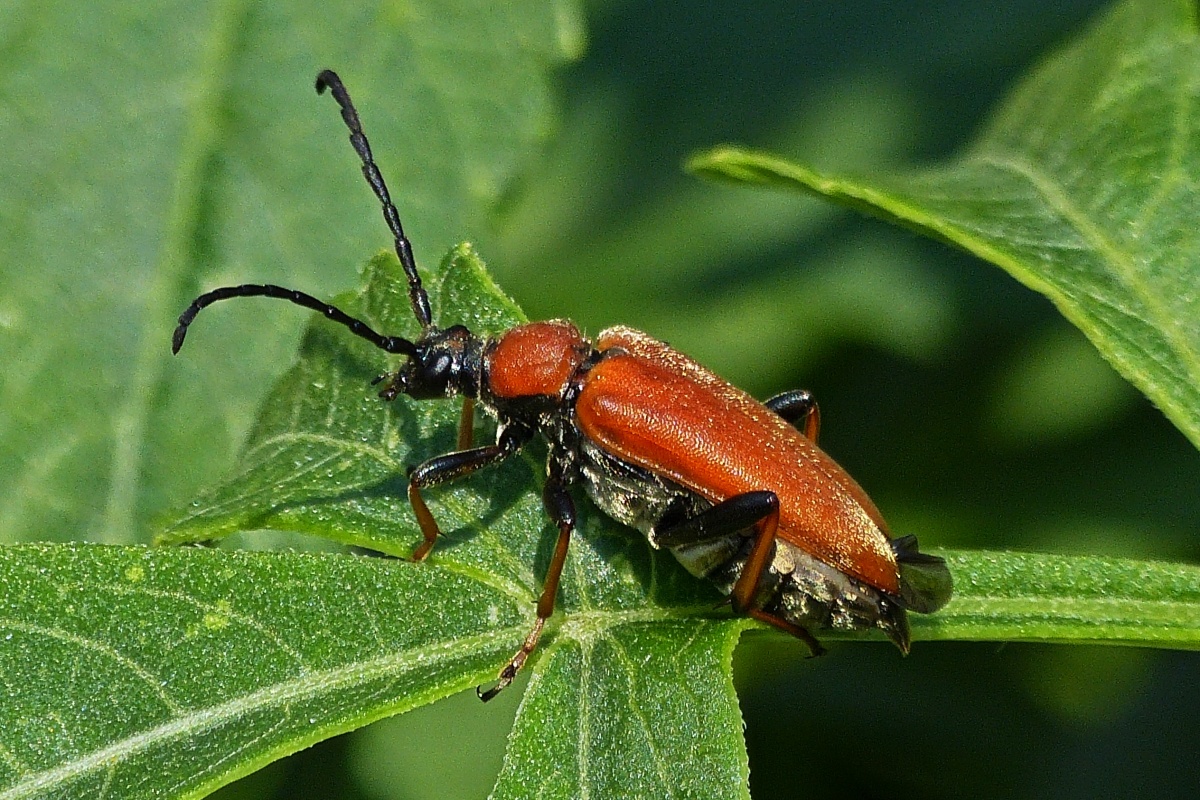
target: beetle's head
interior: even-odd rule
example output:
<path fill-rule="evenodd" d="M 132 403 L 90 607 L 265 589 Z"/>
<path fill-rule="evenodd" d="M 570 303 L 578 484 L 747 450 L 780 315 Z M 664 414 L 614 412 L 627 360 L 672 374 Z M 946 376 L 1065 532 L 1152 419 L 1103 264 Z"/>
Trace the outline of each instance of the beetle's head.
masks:
<path fill-rule="evenodd" d="M 386 400 L 394 400 L 400 393 L 416 399 L 438 399 L 460 394 L 474 398 L 478 393 L 482 347 L 482 341 L 463 326 L 457 325 L 444 329 L 430 326 L 405 354 L 409 360 L 395 372 L 380 376 L 374 383 L 385 383 L 378 396 Z"/>

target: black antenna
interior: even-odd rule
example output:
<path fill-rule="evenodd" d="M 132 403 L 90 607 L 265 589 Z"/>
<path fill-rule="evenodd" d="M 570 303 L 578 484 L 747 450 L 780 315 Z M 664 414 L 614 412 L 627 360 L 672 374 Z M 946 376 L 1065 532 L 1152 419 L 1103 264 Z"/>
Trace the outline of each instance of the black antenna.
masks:
<path fill-rule="evenodd" d="M 331 70 L 323 70 L 316 78 L 316 91 L 322 94 L 327 87 L 340 107 L 343 119 L 350 132 L 349 140 L 362 161 L 362 173 L 381 203 L 384 218 L 394 238 L 395 250 L 408 280 L 410 301 L 416 317 L 422 328 L 430 327 L 432 320 L 430 304 L 418 273 L 410 241 L 405 234 L 396 208 L 392 201 L 384 179 L 374 160 L 368 141 L 364 133 L 355 107 L 339 76 Z"/>
<path fill-rule="evenodd" d="M 410 341 L 402 337 L 381 335 L 368 326 L 365 322 L 350 316 L 336 307 L 305 293 L 270 284 L 247 284 L 238 286 L 221 287 L 203 294 L 196 298 L 180 316 L 172 341 L 172 350 L 176 355 L 183 345 L 189 325 L 201 310 L 217 301 L 238 297 L 262 296 L 286 300 L 295 304 L 320 312 L 327 318 L 345 326 L 352 332 L 387 352 L 415 357 L 417 353 L 416 346 Z"/>
<path fill-rule="evenodd" d="M 404 233 L 398 212 L 390 197 L 386 184 L 374 160 L 355 108 L 340 78 L 332 70 L 324 70 L 317 76 L 316 87 L 319 94 L 328 88 L 340 107 L 342 116 L 350 132 L 350 140 L 362 163 L 362 172 L 382 205 L 383 215 L 394 238 L 396 252 L 408 280 L 410 302 L 417 320 L 425 330 L 430 328 L 432 320 L 430 304 L 417 271 L 410 241 Z M 387 352 L 415 357 L 417 353 L 416 346 L 409 340 L 402 337 L 381 335 L 361 320 L 350 316 L 334 306 L 305 293 L 270 284 L 246 284 L 219 288 L 200 295 L 180 316 L 172 341 L 172 352 L 178 353 L 184 342 L 188 328 L 200 311 L 215 302 L 236 297 L 262 296 L 280 299 L 320 312 L 327 318 L 346 327 L 354 333 Z"/>

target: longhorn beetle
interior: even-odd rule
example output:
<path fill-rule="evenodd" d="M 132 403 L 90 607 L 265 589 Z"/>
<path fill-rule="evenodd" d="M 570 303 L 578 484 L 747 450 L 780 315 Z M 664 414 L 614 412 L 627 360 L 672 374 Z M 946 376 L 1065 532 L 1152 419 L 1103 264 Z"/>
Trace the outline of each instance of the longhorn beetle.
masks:
<path fill-rule="evenodd" d="M 891 539 L 881 514 L 860 486 L 817 445 L 820 417 L 817 403 L 807 391 L 788 391 L 761 403 L 664 343 L 628 327 L 609 327 L 590 342 L 569 320 L 523 323 L 494 338 L 477 336 L 463 326 L 436 327 L 408 239 L 346 89 L 335 72 L 325 70 L 315 80 L 318 94 L 328 89 L 339 106 L 366 179 L 380 203 L 407 281 L 410 304 L 423 331 L 415 341 L 378 333 L 362 321 L 306 293 L 269 284 L 222 287 L 198 296 L 179 318 L 172 344 L 177 354 L 196 315 L 214 301 L 264 295 L 313 309 L 387 352 L 408 358 L 397 371 L 379 377 L 382 400 L 464 397 L 457 450 L 423 462 L 409 473 L 408 496 L 423 536 L 411 560 L 425 560 L 439 537 L 439 527 L 423 499 L 423 491 L 509 458 L 538 433 L 550 442 L 543 503 L 559 534 L 536 609 L 536 621 L 522 645 L 480 698 L 487 701 L 510 684 L 533 651 L 552 612 L 577 512 L 569 488 L 579 483 L 605 514 L 644 533 L 655 548 L 668 548 L 693 575 L 710 579 L 730 598 L 733 609 L 802 639 L 814 656 L 824 651 L 809 629 L 879 629 L 905 654 L 911 645 L 906 610 L 930 614 L 948 602 L 953 584 L 943 559 L 918 552 L 915 536 Z M 475 403 L 498 420 L 495 444 L 472 446 L 473 410 Z"/>

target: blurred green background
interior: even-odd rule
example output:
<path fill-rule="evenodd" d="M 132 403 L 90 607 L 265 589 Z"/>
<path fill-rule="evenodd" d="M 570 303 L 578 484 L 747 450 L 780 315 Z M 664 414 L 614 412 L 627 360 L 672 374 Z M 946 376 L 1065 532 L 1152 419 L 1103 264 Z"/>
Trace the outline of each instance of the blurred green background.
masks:
<path fill-rule="evenodd" d="M 827 167 L 889 168 L 931 162 L 958 149 L 1017 78 L 1103 6 L 1097 3 L 1019 0 L 995 5 L 952 2 L 658 3 L 631 0 L 587 4 L 587 51 L 558 74 L 554 94 L 561 107 L 554 136 L 505 198 L 491 228 L 453 233 L 474 239 L 501 284 L 533 318 L 570 316 L 589 331 L 624 322 L 667 340 L 760 397 L 800 386 L 815 392 L 825 417 L 821 443 L 869 490 L 898 534 L 916 533 L 926 547 L 981 547 L 1200 561 L 1200 458 L 1180 433 L 1108 367 L 1051 306 L 997 269 L 956 251 L 810 198 L 703 182 L 680 172 L 689 153 L 722 142 L 741 142 Z M 1113 648 L 919 643 L 905 660 L 886 647 L 839 643 L 826 658 L 804 661 L 801 647 L 775 634 L 747 636 L 736 659 L 755 797 L 1137 797 L 1195 795 L 1200 662 L 1195 654 Z M 514 691 L 487 706 L 463 695 L 299 753 L 223 791 L 221 797 L 418 799 L 485 796 L 495 778 L 518 697 Z M 349 287 L 355 276 L 332 269 L 310 285 L 302 241 L 286 240 L 270 264 L 226 262 L 214 280 L 275 280 L 326 292 Z M 398 152 L 388 121 L 421 110 L 358 92 L 358 102 L 389 177 L 422 154 Z M 304 95 L 308 73 L 294 79 L 278 103 L 295 107 L 306 138 L 330 137 L 332 112 Z M 365 259 L 386 240 L 374 210 L 352 229 L 312 232 Z M 256 363 L 252 317 L 230 346 L 262 382 L 287 365 Z M 340 132 L 316 147 L 348 174 L 345 191 L 361 193 Z M 310 203 L 336 217 L 370 207 L 369 195 L 351 210 L 317 184 Z M 30 244 L 18 281 L 37 284 L 44 252 Z M 206 476 L 183 473 L 164 492 L 181 502 Z M 0 509 L 0 522 L 15 520 L 25 502 L 12 494 Z M 0 15 L 0 43 L 18 26 L 11 3 Z M 418 252 L 426 264 L 438 255 L 416 228 Z M 288 317 L 273 336 L 295 336 L 303 320 Z M 75 204 L 75 225 L 97 224 L 84 203 Z M 126 95 L 132 125 L 153 126 Z M 274 200 L 266 188 L 249 202 L 270 209 Z M 39 490 L 36 475 L 8 492 Z M 69 277 L 44 289 L 70 293 Z M 121 94 L 99 76 L 96 91 Z M 392 182 L 404 214 L 408 194 Z M 245 430 L 250 408 L 229 428 Z M 10 66 L 25 54 L 5 46 Z M 0 322 L 14 312 L 0 300 Z"/>

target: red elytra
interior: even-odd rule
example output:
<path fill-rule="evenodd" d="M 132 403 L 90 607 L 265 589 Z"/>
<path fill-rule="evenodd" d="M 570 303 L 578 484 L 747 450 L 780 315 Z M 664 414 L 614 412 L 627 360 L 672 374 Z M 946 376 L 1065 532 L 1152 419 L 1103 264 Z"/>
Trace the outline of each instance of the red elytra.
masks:
<path fill-rule="evenodd" d="M 621 458 L 673 481 L 715 504 L 749 491 L 770 490 L 778 496 L 780 509 L 777 535 L 826 563 L 887 593 L 899 593 L 899 572 L 882 516 L 860 486 L 810 439 L 746 393 L 728 383 L 679 352 L 641 332 L 624 326 L 605 330 L 597 337 L 597 349 L 603 354 L 619 348 L 627 353 L 603 360 L 590 371 L 575 406 L 581 432 Z"/>
<path fill-rule="evenodd" d="M 463 326 L 437 327 L 398 214 L 372 155 L 351 99 L 336 74 L 326 70 L 317 77 L 317 91 L 330 90 L 339 105 L 366 178 L 380 202 L 409 285 L 410 302 L 423 333 L 415 340 L 382 335 L 363 322 L 308 294 L 270 284 L 222 287 L 202 294 L 181 314 L 172 342 L 177 353 L 196 314 L 213 302 L 234 297 L 267 296 L 313 309 L 384 350 L 407 358 L 398 370 L 383 377 L 382 399 L 464 397 L 458 450 L 426 460 L 410 471 L 408 495 L 424 538 L 412 555 L 418 562 L 430 553 L 441 533 L 423 498 L 423 491 L 513 456 L 533 436 L 542 435 L 551 445 L 542 500 L 559 533 L 529 635 L 501 671 L 495 686 L 479 695 L 486 701 L 509 684 L 534 650 L 554 604 L 577 512 L 569 488 L 579 484 L 608 516 L 642 531 L 653 546 L 670 550 L 691 573 L 711 580 L 730 597 L 734 609 L 802 638 L 816 654 L 821 648 L 809 629 L 879 629 L 906 653 L 910 642 L 906 610 L 931 614 L 949 601 L 953 581 L 942 559 L 918 552 L 915 537 L 890 538 L 881 514 L 860 486 L 816 444 L 820 411 L 808 392 L 787 392 L 761 403 L 666 344 L 628 327 L 605 329 L 593 344 L 569 321 L 556 320 L 519 325 L 494 338 L 477 336 Z M 498 419 L 495 444 L 471 447 L 475 403 Z"/>

